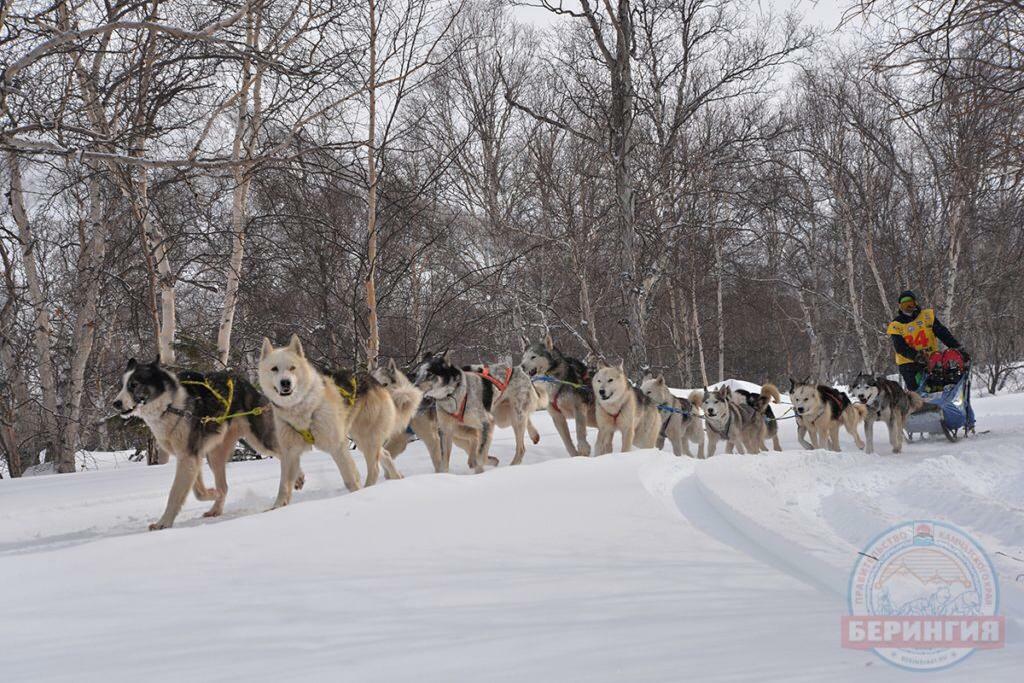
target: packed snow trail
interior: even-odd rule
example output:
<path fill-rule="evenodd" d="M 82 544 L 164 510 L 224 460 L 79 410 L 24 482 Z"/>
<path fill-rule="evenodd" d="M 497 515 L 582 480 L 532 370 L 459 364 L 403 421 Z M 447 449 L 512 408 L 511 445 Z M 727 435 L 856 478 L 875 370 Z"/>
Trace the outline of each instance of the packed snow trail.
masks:
<path fill-rule="evenodd" d="M 308 483 L 288 508 L 264 514 L 276 492 L 276 461 L 234 463 L 228 468 L 231 487 L 224 518 L 201 519 L 207 504 L 190 499 L 174 529 L 153 533 L 144 530 L 162 511 L 173 468 L 131 465 L 73 475 L 0 481 L 0 633 L 3 681 L 194 680 L 575 680 L 905 680 L 912 676 L 867 653 L 839 648 L 839 621 L 846 608 L 845 584 L 858 549 L 890 524 L 910 518 L 941 518 L 962 527 L 982 543 L 998 568 L 1008 629 L 1006 649 L 979 653 L 949 671 L 932 674 L 937 680 L 1017 680 L 1024 661 L 1019 557 L 1024 557 L 1024 395 L 976 400 L 980 424 L 993 433 L 967 443 L 909 443 L 902 456 L 859 454 L 844 434 L 844 454 L 798 451 L 695 461 L 652 451 L 568 460 L 547 416 L 536 415 L 543 442 L 528 449 L 525 466 L 466 476 L 465 457 L 456 450 L 457 475 L 430 475 L 429 460 L 416 443 L 396 461 L 407 478 L 347 495 L 330 458 L 316 452 L 303 458 Z M 512 435 L 500 430 L 493 451 L 505 464 L 512 458 Z M 782 422 L 783 447 L 796 448 L 793 421 Z"/>

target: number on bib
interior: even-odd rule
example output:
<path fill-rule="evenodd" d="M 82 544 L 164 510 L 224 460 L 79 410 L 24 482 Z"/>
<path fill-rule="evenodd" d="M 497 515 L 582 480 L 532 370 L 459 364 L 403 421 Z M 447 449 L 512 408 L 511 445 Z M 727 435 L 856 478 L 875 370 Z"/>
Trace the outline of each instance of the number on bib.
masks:
<path fill-rule="evenodd" d="M 904 338 L 908 345 L 916 349 L 928 348 L 928 337 L 923 329 L 918 332 L 916 336 L 907 334 Z"/>

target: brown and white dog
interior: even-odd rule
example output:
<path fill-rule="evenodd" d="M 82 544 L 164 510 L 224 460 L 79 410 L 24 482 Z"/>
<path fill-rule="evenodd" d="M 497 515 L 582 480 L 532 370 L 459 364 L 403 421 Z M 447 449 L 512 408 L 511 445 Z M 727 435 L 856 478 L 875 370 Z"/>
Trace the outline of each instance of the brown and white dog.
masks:
<path fill-rule="evenodd" d="M 635 446 L 639 448 L 656 448 L 661 424 L 660 415 L 656 404 L 641 391 L 629 382 L 622 363 L 616 366 L 600 365 L 592 381 L 595 398 L 595 409 L 598 434 L 596 445 L 596 455 L 603 455 L 612 451 L 614 434 L 617 430 L 621 435 L 621 452 L 628 452 Z"/>
<path fill-rule="evenodd" d="M 856 428 L 866 420 L 867 410 L 865 405 L 852 403 L 846 394 L 827 385 L 816 385 L 807 380 L 801 382 L 791 379 L 790 399 L 794 409 L 798 431 L 798 440 L 808 450 L 826 447 L 834 451 L 840 451 L 839 430 L 841 425 L 852 435 L 858 448 L 863 449 L 865 445 Z"/>

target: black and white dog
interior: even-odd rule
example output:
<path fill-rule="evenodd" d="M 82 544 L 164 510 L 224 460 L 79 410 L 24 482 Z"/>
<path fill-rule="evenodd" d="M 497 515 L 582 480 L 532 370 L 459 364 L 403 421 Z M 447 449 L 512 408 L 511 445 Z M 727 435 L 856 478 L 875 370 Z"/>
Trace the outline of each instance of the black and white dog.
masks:
<path fill-rule="evenodd" d="M 458 445 L 469 456 L 469 465 L 478 473 L 483 472 L 486 464 L 499 464 L 489 454 L 495 423 L 491 410 L 495 395 L 495 390 L 492 384 L 473 372 L 467 371 L 451 363 L 448 351 L 442 354 L 425 356 L 417 370 L 415 384 L 423 392 L 425 397 L 433 399 L 442 443 L 441 472 L 448 472 L 452 444 Z"/>
<path fill-rule="evenodd" d="M 880 377 L 876 377 L 867 373 L 859 373 L 852 384 L 850 391 L 859 402 L 867 407 L 868 413 L 865 419 L 866 454 L 874 452 L 873 443 L 873 426 L 876 421 L 886 422 L 889 433 L 889 439 L 894 454 L 900 453 L 904 442 L 905 433 L 904 428 L 908 415 L 924 406 L 924 402 L 916 392 L 909 392 L 896 382 Z"/>
<path fill-rule="evenodd" d="M 139 417 L 146 423 L 160 448 L 177 458 L 177 467 L 165 511 L 158 521 L 150 525 L 151 530 L 171 527 L 191 488 L 199 500 L 215 502 L 203 516 L 216 517 L 222 513 L 227 491 L 226 467 L 238 440 L 242 439 L 263 455 L 274 456 L 276 448 L 274 421 L 266 397 L 241 375 L 228 372 L 205 374 L 189 371 L 175 372 L 161 365 L 158 357 L 153 363 L 138 363 L 134 358 L 129 361 L 113 406 L 124 419 Z M 215 477 L 215 488 L 207 490 L 201 475 L 202 458 L 207 459 Z M 301 472 L 295 488 L 301 488 L 303 480 Z"/>

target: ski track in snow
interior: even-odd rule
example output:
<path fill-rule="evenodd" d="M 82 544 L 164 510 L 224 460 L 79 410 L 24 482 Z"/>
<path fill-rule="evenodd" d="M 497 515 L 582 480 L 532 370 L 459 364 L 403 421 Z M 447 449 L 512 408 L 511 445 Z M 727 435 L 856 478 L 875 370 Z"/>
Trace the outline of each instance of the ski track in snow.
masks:
<path fill-rule="evenodd" d="M 469 475 L 464 454 L 455 448 L 452 475 L 434 475 L 420 443 L 396 460 L 406 479 L 347 495 L 332 460 L 318 452 L 302 458 L 307 481 L 288 508 L 263 515 L 277 493 L 277 461 L 234 463 L 228 468 L 230 491 L 224 517 L 203 519 L 207 504 L 190 499 L 173 529 L 152 534 L 144 529 L 162 511 L 173 470 L 93 456 L 94 472 L 0 481 L 0 587 L 2 680 L 178 680 L 187 675 L 203 680 L 393 680 L 414 677 L 427 680 L 676 680 L 689 677 L 720 680 L 906 679 L 909 675 L 866 653 L 839 648 L 839 618 L 845 612 L 847 582 L 858 551 L 882 530 L 908 519 L 942 519 L 966 530 L 985 547 L 1001 578 L 1001 612 L 1007 616 L 1007 647 L 977 654 L 936 679 L 1016 680 L 1024 660 L 1024 394 L 974 400 L 980 428 L 992 432 L 956 445 L 935 439 L 908 443 L 898 457 L 890 454 L 883 424 L 876 429 L 876 455 L 861 454 L 844 431 L 842 453 L 794 450 L 757 456 L 720 455 L 702 462 L 651 451 L 569 460 L 546 414 L 534 416 L 543 442 L 528 448 L 525 466 Z M 514 448 L 510 432 L 498 430 L 492 453 L 507 464 Z M 783 447 L 796 448 L 794 421 L 780 422 Z"/>

